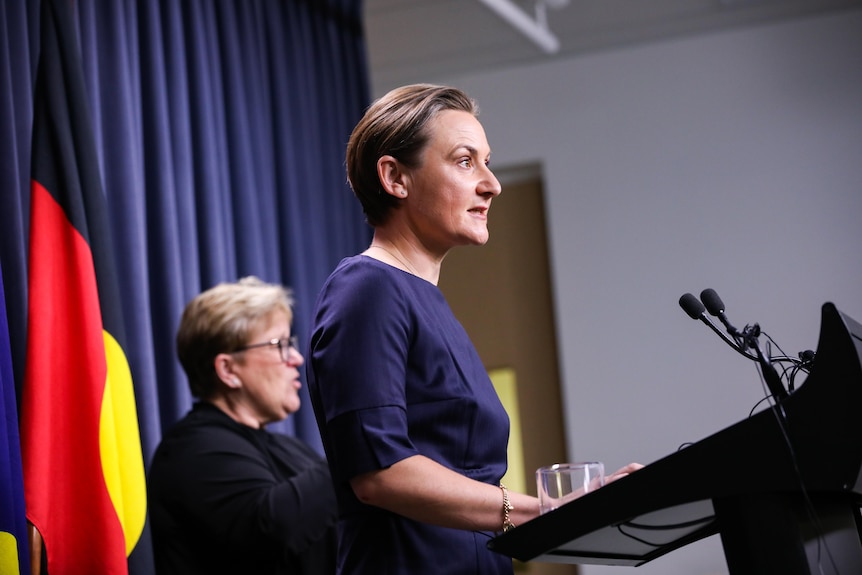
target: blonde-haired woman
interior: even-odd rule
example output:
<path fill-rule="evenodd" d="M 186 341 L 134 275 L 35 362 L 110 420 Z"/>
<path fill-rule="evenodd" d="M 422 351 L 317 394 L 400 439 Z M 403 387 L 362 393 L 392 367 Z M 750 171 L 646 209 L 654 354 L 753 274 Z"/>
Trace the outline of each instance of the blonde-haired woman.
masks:
<path fill-rule="evenodd" d="M 299 368 L 304 362 L 291 332 L 292 299 L 286 288 L 250 277 L 235 283 L 222 283 L 198 295 L 185 308 L 177 334 L 177 351 L 193 395 L 198 398 L 191 411 L 165 434 L 155 454 L 148 477 L 149 501 L 157 574 L 269 573 L 276 574 L 328 575 L 334 572 L 335 550 L 334 522 L 337 510 L 325 460 L 298 439 L 266 431 L 266 424 L 284 419 L 299 409 Z"/>

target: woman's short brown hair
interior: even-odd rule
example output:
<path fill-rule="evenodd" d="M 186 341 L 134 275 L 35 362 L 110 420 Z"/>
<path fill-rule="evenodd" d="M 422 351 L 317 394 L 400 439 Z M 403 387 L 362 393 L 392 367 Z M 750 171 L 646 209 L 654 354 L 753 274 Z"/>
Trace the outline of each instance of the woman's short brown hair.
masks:
<path fill-rule="evenodd" d="M 459 89 L 428 84 L 415 84 L 394 89 L 373 103 L 353 130 L 347 146 L 346 159 L 348 183 L 361 203 L 369 224 L 375 227 L 384 223 L 398 201 L 383 190 L 377 171 L 377 160 L 385 155 L 390 155 L 409 167 L 419 166 L 422 153 L 430 137 L 427 128 L 428 122 L 443 110 L 465 111 L 478 117 L 479 110 L 477 103 Z"/>
<path fill-rule="evenodd" d="M 282 285 L 265 283 L 252 275 L 233 283 L 221 283 L 201 293 L 188 303 L 182 315 L 176 338 L 176 348 L 180 362 L 187 375 L 192 395 L 199 398 L 209 398 L 218 387 L 218 378 L 215 369 L 215 358 L 219 353 L 232 352 L 247 344 L 249 336 L 277 312 L 284 312 L 291 323 L 293 301 L 290 291 Z"/>

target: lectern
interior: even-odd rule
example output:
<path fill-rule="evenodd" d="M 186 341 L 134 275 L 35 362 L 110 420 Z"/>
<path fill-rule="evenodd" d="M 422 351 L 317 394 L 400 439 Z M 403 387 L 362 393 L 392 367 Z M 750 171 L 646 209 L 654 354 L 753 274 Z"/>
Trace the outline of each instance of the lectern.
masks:
<path fill-rule="evenodd" d="M 845 575 L 862 573 L 862 518 L 859 511 L 862 498 L 862 326 L 827 302 L 822 307 L 821 329 L 813 367 L 798 389 L 779 403 L 614 482 L 488 541 L 491 550 L 524 561 L 638 566 L 709 535 L 720 534 L 730 575 L 766 574 L 799 575 Z"/>

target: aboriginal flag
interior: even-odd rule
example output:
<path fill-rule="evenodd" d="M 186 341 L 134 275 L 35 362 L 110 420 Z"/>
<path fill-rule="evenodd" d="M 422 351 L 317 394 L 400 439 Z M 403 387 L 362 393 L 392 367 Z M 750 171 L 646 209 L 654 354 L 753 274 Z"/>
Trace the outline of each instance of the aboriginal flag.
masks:
<path fill-rule="evenodd" d="M 126 356 L 119 294 L 115 271 L 107 215 L 71 9 L 72 0 L 42 0 L 39 63 L 34 97 L 29 270 L 28 338 L 21 420 L 22 451 L 27 518 L 42 536 L 49 575 L 111 575 L 128 573 L 137 553 L 152 553 L 145 549 L 146 503 L 145 477 L 132 381 Z"/>

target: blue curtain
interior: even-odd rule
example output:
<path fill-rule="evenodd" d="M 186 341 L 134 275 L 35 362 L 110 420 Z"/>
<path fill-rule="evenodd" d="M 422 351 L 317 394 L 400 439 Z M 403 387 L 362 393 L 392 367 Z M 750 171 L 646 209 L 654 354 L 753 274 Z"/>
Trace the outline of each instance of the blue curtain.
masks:
<path fill-rule="evenodd" d="M 133 377 L 146 464 L 165 429 L 190 409 L 192 398 L 174 352 L 174 335 L 184 304 L 203 289 L 250 274 L 292 287 L 297 303 L 294 329 L 301 337 L 307 333 L 315 297 L 327 275 L 342 257 L 363 250 L 372 234 L 346 182 L 343 159 L 348 135 L 370 99 L 360 0 L 165 0 L 148 2 L 77 0 L 73 2 L 126 317 L 128 357 Z M 38 58 L 38 0 L 4 2 L 0 16 L 0 250 L 15 378 L 20 396 L 25 354 L 32 92 Z M 273 428 L 301 437 L 320 450 L 320 441 L 308 397 L 303 388 L 304 409 Z"/>

